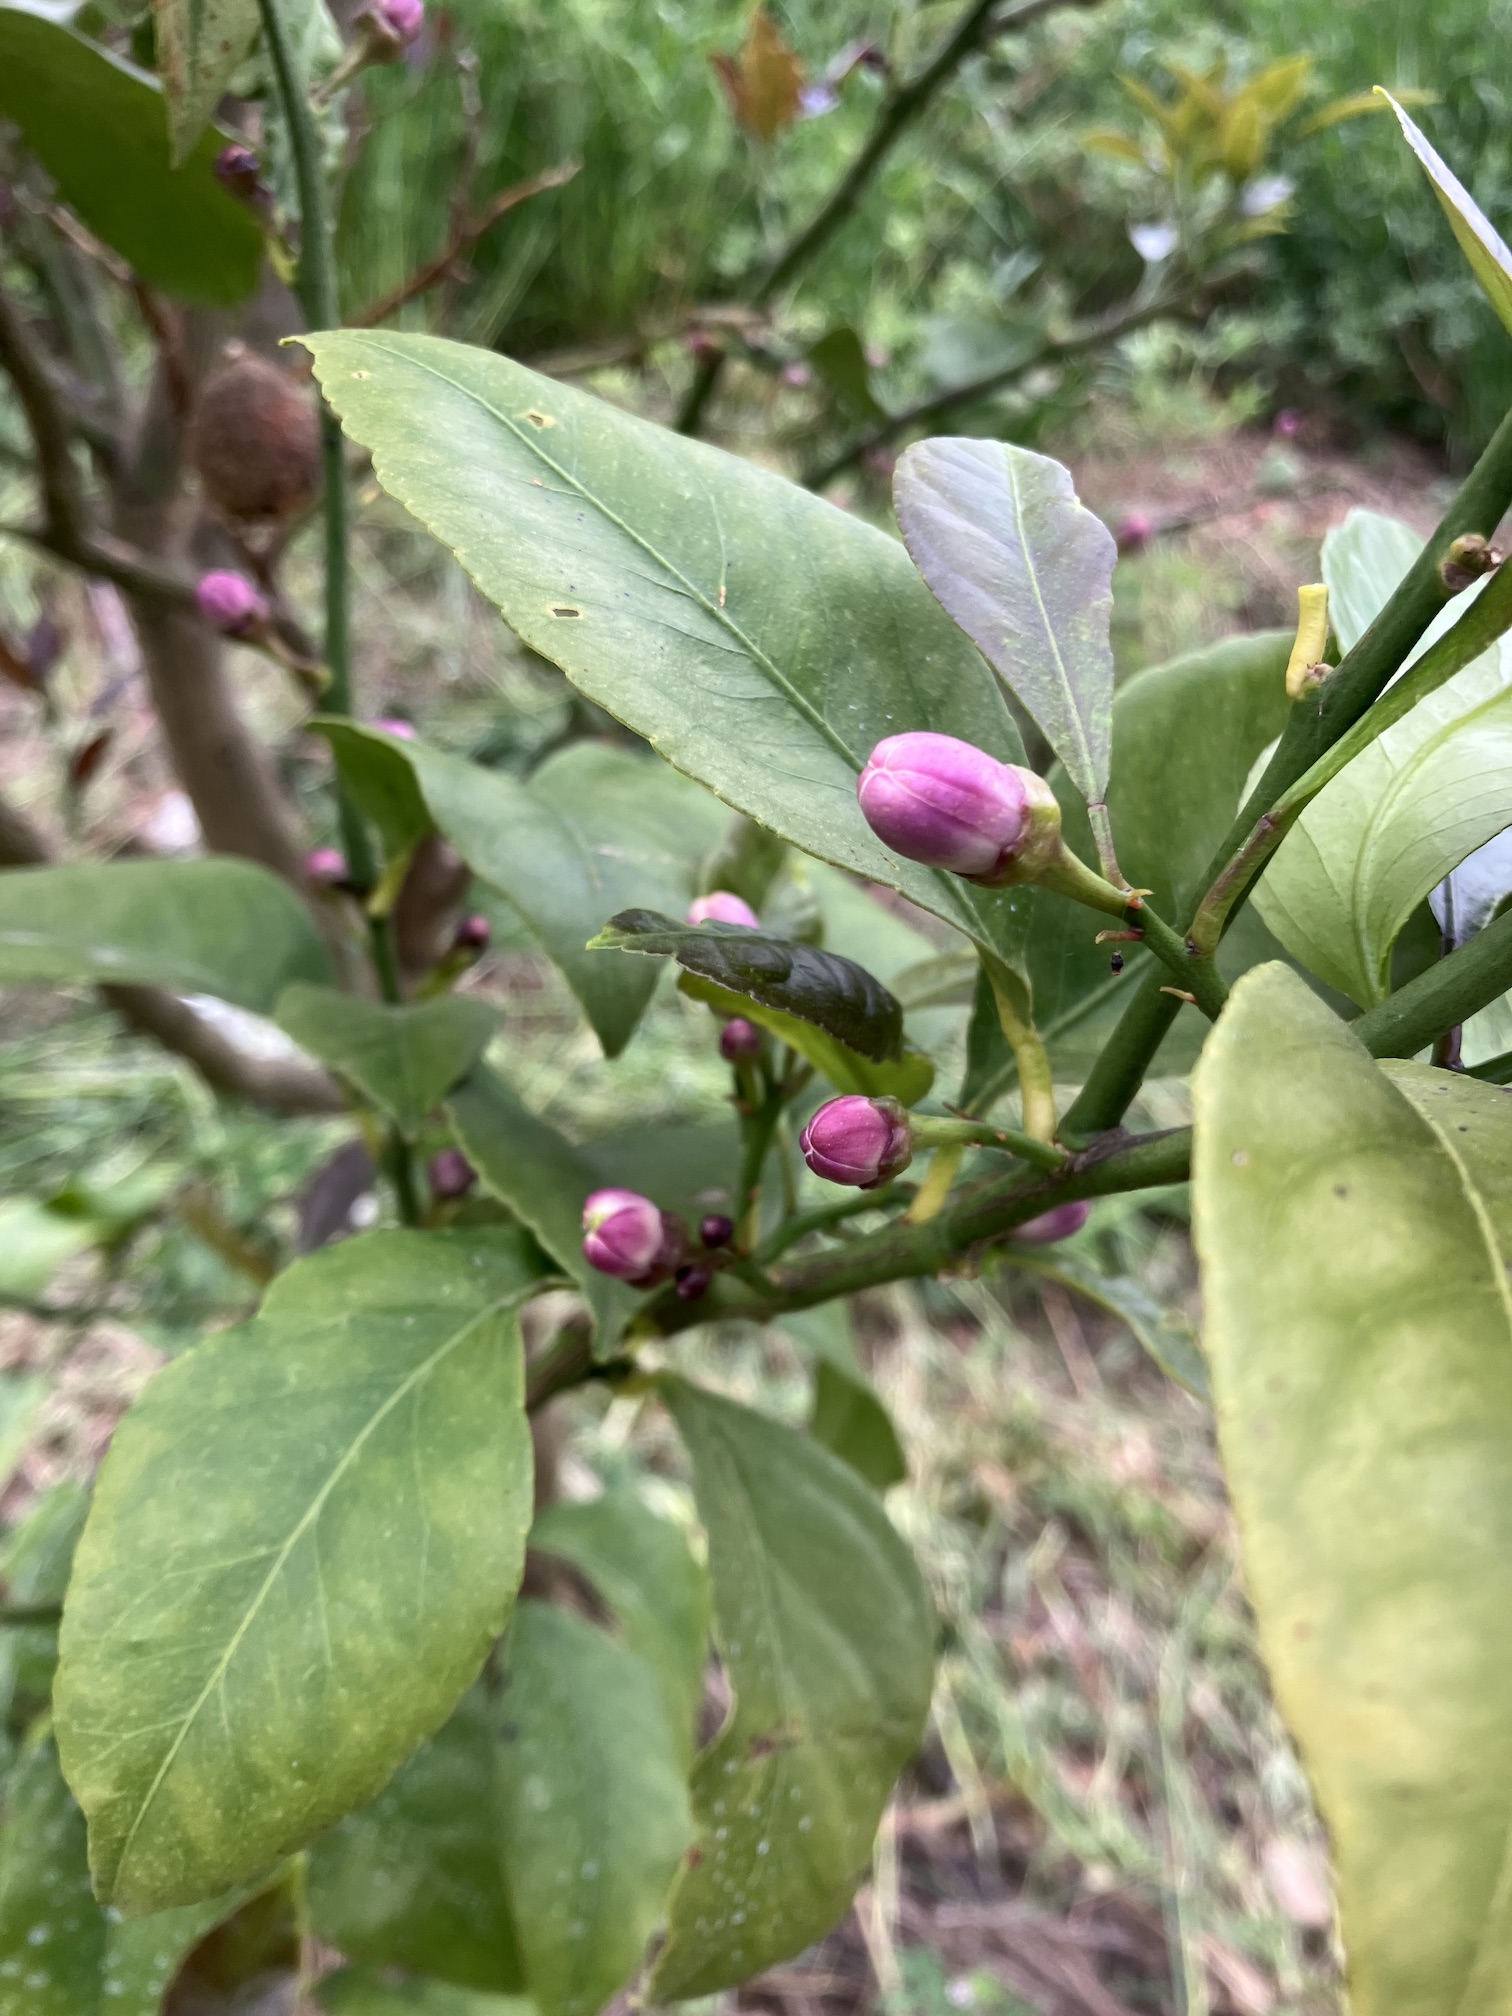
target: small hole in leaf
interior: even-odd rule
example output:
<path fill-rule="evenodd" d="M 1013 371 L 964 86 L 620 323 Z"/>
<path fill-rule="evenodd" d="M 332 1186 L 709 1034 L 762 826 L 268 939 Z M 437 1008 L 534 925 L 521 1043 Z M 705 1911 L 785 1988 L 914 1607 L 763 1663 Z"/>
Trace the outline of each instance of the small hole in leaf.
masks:
<path fill-rule="evenodd" d="M 549 613 L 554 617 L 560 619 L 577 619 L 582 617 L 583 611 L 574 605 L 558 604 L 549 606 Z"/>
<path fill-rule="evenodd" d="M 1242 1149 L 1236 1149 L 1231 1156 L 1231 1161 L 1235 1167 L 1247 1167 L 1250 1159 L 1248 1152 Z"/>
<path fill-rule="evenodd" d="M 540 429 L 546 429 L 554 426 L 556 422 L 554 417 L 535 409 L 529 409 L 524 416 L 530 423 Z"/>

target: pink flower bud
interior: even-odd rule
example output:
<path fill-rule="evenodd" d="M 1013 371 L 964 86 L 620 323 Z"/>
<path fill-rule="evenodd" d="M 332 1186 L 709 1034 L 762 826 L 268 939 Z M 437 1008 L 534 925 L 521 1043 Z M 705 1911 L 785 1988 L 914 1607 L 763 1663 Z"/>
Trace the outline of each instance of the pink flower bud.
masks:
<path fill-rule="evenodd" d="M 909 1165 L 912 1155 L 912 1140 L 907 1114 L 899 1103 L 889 1098 L 871 1099 L 858 1095 L 846 1095 L 827 1102 L 812 1118 L 800 1136 L 800 1148 L 811 1170 L 827 1181 L 862 1188 L 872 1188 L 889 1181 Z"/>
<path fill-rule="evenodd" d="M 428 1181 L 432 1197 L 438 1200 L 447 1201 L 462 1197 L 472 1188 L 477 1179 L 475 1170 L 465 1155 L 458 1149 L 450 1148 L 438 1152 L 431 1160 L 428 1167 Z"/>
<path fill-rule="evenodd" d="M 232 143 L 223 148 L 216 157 L 213 172 L 223 188 L 243 202 L 260 208 L 268 193 L 262 183 L 259 158 L 251 148 L 239 143 Z"/>
<path fill-rule="evenodd" d="M 242 575 L 228 570 L 214 570 L 201 576 L 196 587 L 196 600 L 199 612 L 207 623 L 223 634 L 234 637 L 246 637 L 265 627 L 269 614 L 268 605 L 256 587 Z"/>
<path fill-rule="evenodd" d="M 1060 852 L 1060 810 L 1048 783 L 1027 769 L 1003 763 L 964 741 L 940 734 L 913 731 L 888 738 L 873 748 L 858 785 L 859 804 L 868 824 L 884 843 L 905 857 L 991 887 L 1035 880 Z"/>
<path fill-rule="evenodd" d="M 722 1057 L 732 1064 L 752 1059 L 759 1054 L 761 1047 L 761 1031 L 745 1018 L 735 1017 L 725 1023 L 720 1033 L 719 1046 Z"/>
<path fill-rule="evenodd" d="M 423 29 L 425 12 L 423 0 L 374 0 L 372 11 L 375 19 L 403 46 L 410 46 L 417 40 Z"/>
<path fill-rule="evenodd" d="M 1140 551 L 1148 545 L 1155 535 L 1157 528 L 1154 520 L 1149 513 L 1141 510 L 1132 510 L 1126 514 L 1115 529 L 1115 542 L 1120 553 L 1132 553 Z"/>
<path fill-rule="evenodd" d="M 736 1228 L 733 1220 L 725 1214 L 709 1214 L 701 1220 L 699 1230 L 700 1241 L 706 1249 L 715 1250 L 728 1246 L 734 1238 Z"/>
<path fill-rule="evenodd" d="M 1295 439 L 1302 431 L 1304 424 L 1304 416 L 1300 410 L 1292 408 L 1280 409 L 1273 419 L 1273 432 L 1282 439 Z"/>
<path fill-rule="evenodd" d="M 480 954 L 488 948 L 491 940 L 491 927 L 487 917 L 479 914 L 466 917 L 457 924 L 453 942 L 454 949 Z"/>
<path fill-rule="evenodd" d="M 340 850 L 328 846 L 309 851 L 305 860 L 305 873 L 312 883 L 330 886 L 337 886 L 344 883 L 348 876 L 348 866 L 345 856 Z"/>
<path fill-rule="evenodd" d="M 413 723 L 402 717 L 385 716 L 377 718 L 373 723 L 374 728 L 388 733 L 401 740 L 410 741 L 417 739 L 417 731 Z"/>
<path fill-rule="evenodd" d="M 681 1223 L 670 1214 L 663 1213 L 651 1200 L 629 1190 L 607 1189 L 590 1194 L 583 1209 L 584 1253 L 593 1268 L 637 1286 L 648 1286 L 666 1278 L 680 1261 L 685 1245 Z"/>
<path fill-rule="evenodd" d="M 1011 1237 L 1018 1242 L 1031 1244 L 1052 1243 L 1069 1237 L 1082 1229 L 1090 1213 L 1090 1201 L 1079 1200 L 1056 1207 L 1021 1225 L 1014 1230 Z"/>
<path fill-rule="evenodd" d="M 721 890 L 696 898 L 688 910 L 688 923 L 696 926 L 710 921 L 760 930 L 760 920 L 750 906 L 735 894 Z"/>

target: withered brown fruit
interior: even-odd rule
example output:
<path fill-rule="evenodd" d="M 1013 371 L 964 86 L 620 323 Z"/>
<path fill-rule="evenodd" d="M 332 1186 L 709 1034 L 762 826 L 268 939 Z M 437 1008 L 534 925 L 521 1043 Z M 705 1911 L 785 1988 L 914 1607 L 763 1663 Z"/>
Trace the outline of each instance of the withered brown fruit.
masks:
<path fill-rule="evenodd" d="M 196 403 L 191 426 L 191 454 L 209 502 L 229 520 L 245 522 L 286 519 L 301 510 L 315 495 L 320 481 L 320 426 L 313 392 L 287 370 L 244 350 L 207 378 Z"/>

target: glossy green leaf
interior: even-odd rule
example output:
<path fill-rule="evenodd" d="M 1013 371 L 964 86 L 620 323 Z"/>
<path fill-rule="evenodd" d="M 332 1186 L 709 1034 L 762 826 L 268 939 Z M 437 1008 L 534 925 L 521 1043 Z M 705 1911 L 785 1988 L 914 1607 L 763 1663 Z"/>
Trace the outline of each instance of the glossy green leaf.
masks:
<path fill-rule="evenodd" d="M 1296 974 L 1268 964 L 1241 981 L 1205 1050 L 1195 1078 L 1194 1224 L 1202 1269 L 1207 1348 L 1227 1477 L 1241 1527 L 1245 1576 L 1278 1703 L 1299 1744 L 1332 1842 L 1354 2011 L 1360 2016 L 1486 2016 L 1502 2007 L 1512 1962 L 1512 1902 L 1506 1883 L 1507 1802 L 1512 1736 L 1504 1706 L 1512 1633 L 1512 1306 L 1486 1214 L 1442 1137 Z"/>
<path fill-rule="evenodd" d="M 1212 859 L 1232 824 L 1246 780 L 1260 752 L 1282 731 L 1289 709 L 1283 681 L 1292 636 L 1276 631 L 1222 641 L 1135 676 L 1120 687 L 1113 706 L 1113 752 L 1109 807 L 1120 865 L 1133 884 L 1152 890 L 1152 903 L 1162 916 L 1175 917 L 1205 889 Z M 1111 947 L 1095 943 L 1102 919 L 1053 895 L 1036 892 L 1024 956 L 1034 991 L 1036 1019 L 1060 1076 L 1074 1080 L 1089 1066 L 1149 957 L 1136 946 L 1121 946 L 1126 968 L 1120 978 L 1110 972 Z M 990 998 L 984 1003 L 983 1044 L 964 1105 L 982 1095 L 989 1103 L 1016 1080 Z M 1247 907 L 1224 940 L 1219 964 L 1230 981 L 1258 959 L 1276 957 L 1276 943 Z M 1063 829 L 1072 848 L 1091 859 L 1091 836 L 1084 809 L 1063 772 L 1050 773 L 1063 809 Z M 1180 1017 L 1158 1060 L 1163 1072 L 1189 1066 L 1203 1031 L 1200 1016 Z"/>
<path fill-rule="evenodd" d="M 822 1029 L 865 1058 L 877 1063 L 897 1060 L 903 1044 L 903 1014 L 897 1000 L 861 966 L 836 954 L 736 925 L 709 922 L 693 927 L 641 907 L 616 914 L 591 942 L 592 948 L 673 957 L 683 969 L 731 993 Z"/>
<path fill-rule="evenodd" d="M 697 890 L 700 862 L 723 832 L 727 816 L 715 800 L 648 754 L 582 741 L 548 758 L 526 783 L 416 742 L 398 742 L 372 730 L 327 727 L 347 774 L 372 777 L 372 815 L 398 832 L 413 832 L 414 809 L 395 789 L 393 763 L 405 763 L 429 818 L 481 878 L 505 894 L 570 982 L 608 1055 L 618 1054 L 628 1040 L 656 984 L 657 973 L 591 957 L 584 947 L 607 915 L 632 903 L 667 907 L 681 917 Z M 362 760 L 352 753 L 366 744 Z"/>
<path fill-rule="evenodd" d="M 40 7 L 0 4 L 0 116 L 14 122 L 66 201 L 98 237 L 126 259 L 143 281 L 182 299 L 211 306 L 231 306 L 253 293 L 262 266 L 263 236 L 253 214 L 218 184 L 212 166 L 225 139 L 206 132 L 177 171 L 170 166 L 164 95 L 155 79 L 88 40 Z"/>
<path fill-rule="evenodd" d="M 778 1043 L 788 1045 L 818 1071 L 837 1092 L 876 1097 L 890 1096 L 911 1107 L 926 1095 L 935 1079 L 933 1061 L 905 1041 L 899 1058 L 881 1063 L 871 1061 L 806 1020 L 769 1007 L 692 974 L 684 973 L 678 983 L 681 992 L 709 1006 L 725 1018 L 741 1016 L 766 1030 Z"/>
<path fill-rule="evenodd" d="M 274 1283 L 255 1322 L 210 1338 L 160 1373 L 115 1435 L 79 1549 L 65 1609 L 55 1703 L 64 1770 L 90 1820 L 91 1864 L 100 1897 L 135 1912 L 193 1900 L 251 1876 L 374 1794 L 405 1756 L 451 1712 L 507 1618 L 522 1568 L 532 1469 L 516 1308 L 533 1283 L 512 1247 L 477 1236 L 386 1232 L 344 1242 L 297 1263 Z"/>
<path fill-rule="evenodd" d="M 302 984 L 286 989 L 278 1001 L 277 1018 L 285 1032 L 394 1119 L 407 1138 L 416 1137 L 427 1115 L 483 1054 L 499 1023 L 499 1011 L 481 1000 L 451 994 L 426 1002 L 393 1006 Z"/>
<path fill-rule="evenodd" d="M 375 1972 L 357 1968 L 346 1968 L 324 1978 L 316 1988 L 316 2002 L 330 2016 L 535 2016 L 534 2005 L 528 1999 L 473 1992 L 433 1980 L 395 1982 Z"/>
<path fill-rule="evenodd" d="M 573 682 L 727 802 L 812 854 L 897 889 L 1014 955 L 1026 906 L 1021 892 L 990 893 L 898 860 L 870 834 L 855 799 L 856 777 L 877 740 L 910 727 L 952 733 L 1013 761 L 1023 754 L 1005 704 L 981 658 L 933 601 L 896 541 L 769 471 L 655 425 L 494 354 L 422 336 L 346 331 L 309 337 L 321 383 L 351 435 L 373 451 L 378 479 L 449 547 L 526 643 L 562 667 Z"/>
<path fill-rule="evenodd" d="M 568 1278 L 582 1290 L 596 1322 L 596 1348 L 602 1356 L 612 1355 L 622 1327 L 639 1299 L 627 1286 L 591 1268 L 582 1254 L 582 1209 L 587 1196 L 602 1185 L 600 1175 L 588 1158 L 546 1121 L 531 1113 L 497 1074 L 481 1065 L 454 1092 L 446 1107 L 459 1143 L 478 1172 L 481 1182 L 526 1225 Z"/>
<path fill-rule="evenodd" d="M 467 1693 L 452 1717 L 405 1762 L 375 1802 L 345 1820 L 311 1849 L 307 1874 L 311 1923 L 318 1937 L 356 1962 L 434 1976 L 465 1988 L 511 1993 L 521 1987 L 520 1966 L 502 1856 L 496 1776 L 498 1705 L 482 1682 Z"/>
<path fill-rule="evenodd" d="M 1003 1252 L 1004 1261 L 1018 1270 L 1061 1284 L 1120 1318 L 1161 1371 L 1199 1398 L 1211 1399 L 1209 1376 L 1200 1351 L 1183 1321 L 1160 1304 L 1139 1279 L 1129 1276 L 1109 1276 L 1072 1254 L 1057 1251 L 1054 1255 L 1010 1247 Z"/>
<path fill-rule="evenodd" d="M 322 736 L 331 747 L 343 787 L 363 814 L 377 827 L 389 860 L 406 854 L 436 827 L 408 754 L 413 744 L 382 730 L 341 717 L 316 717 L 308 724 L 313 732 Z"/>
<path fill-rule="evenodd" d="M 782 1316 L 778 1326 L 798 1341 L 814 1358 L 814 1392 L 808 1427 L 810 1436 L 843 1460 L 877 1490 L 884 1491 L 907 1477 L 907 1462 L 893 1422 L 872 1387 L 857 1356 L 847 1303 L 833 1303 Z"/>
<path fill-rule="evenodd" d="M 931 1699 L 934 1621 L 918 1570 L 875 1495 L 850 1467 L 803 1435 L 674 1378 L 661 1387 L 693 1462 L 695 1496 L 708 1536 L 718 1642 L 736 1700 L 731 1719 L 697 1766 L 692 1785 L 700 1854 L 686 1866 L 673 1897 L 669 1933 L 651 1984 L 657 2000 L 712 1994 L 801 1951 L 838 1921 L 869 1865 L 873 1836 L 897 1774 L 917 1746 Z"/>
<path fill-rule="evenodd" d="M 259 26 L 258 0 L 154 0 L 153 11 L 157 60 L 166 99 L 173 167 L 179 168 L 192 151 L 209 124 L 233 74 L 255 41 Z"/>
<path fill-rule="evenodd" d="M 613 1491 L 591 1501 L 560 1502 L 542 1510 L 530 1532 L 530 1550 L 567 1561 L 587 1579 L 606 1606 L 627 1647 L 654 1671 L 660 1684 L 667 1721 L 684 1766 L 691 1764 L 709 1646 L 711 1595 L 708 1574 L 674 1524 L 652 1512 L 629 1491 Z"/>
<path fill-rule="evenodd" d="M 533 1601 L 520 1603 L 507 1643 L 498 1768 L 504 1850 L 529 1994 L 543 2016 L 592 2016 L 635 1974 L 665 1908 L 667 1892 L 693 1834 L 683 1749 L 667 1722 L 661 1683 L 653 1667 L 597 1627 L 572 1613 Z"/>
<path fill-rule="evenodd" d="M 1489 1219 L 1492 1233 L 1505 1264 L 1512 1265 L 1512 1088 L 1491 1085 L 1460 1072 L 1442 1070 L 1408 1060 L 1382 1060 L 1380 1067 L 1396 1087 L 1439 1132 L 1463 1166 Z"/>
<path fill-rule="evenodd" d="M 1396 115 L 1406 140 L 1422 166 L 1449 221 L 1461 249 L 1502 323 L 1512 331 L 1512 251 L 1400 103 L 1382 90 Z"/>
<path fill-rule="evenodd" d="M 270 1014 L 283 988 L 297 979 L 326 984 L 332 978 L 328 953 L 305 906 L 286 884 L 257 864 L 220 856 L 188 861 L 135 861 L 13 870 L 0 875 L 0 983 L 40 981 L 62 984 L 109 982 L 155 984 L 181 992 L 212 994 L 254 1012 Z"/>
<path fill-rule="evenodd" d="M 1114 672 L 1110 640 L 1115 541 L 1100 519 L 1078 502 L 1070 473 L 1061 463 L 1014 444 L 981 439 L 943 437 L 913 443 L 899 459 L 894 480 L 895 509 L 905 544 L 930 590 L 980 650 L 1040 729 L 1084 800 L 1099 805 L 1105 801 L 1111 767 Z"/>

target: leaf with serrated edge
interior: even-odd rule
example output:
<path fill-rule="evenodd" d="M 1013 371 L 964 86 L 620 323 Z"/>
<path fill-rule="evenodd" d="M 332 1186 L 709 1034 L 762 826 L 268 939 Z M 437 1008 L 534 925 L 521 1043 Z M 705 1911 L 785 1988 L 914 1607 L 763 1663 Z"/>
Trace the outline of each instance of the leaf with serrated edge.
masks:
<path fill-rule="evenodd" d="M 1111 763 L 1114 672 L 1110 636 L 1116 542 L 1101 521 L 1078 501 L 1069 471 L 1054 460 L 1008 442 L 946 437 L 914 443 L 900 458 L 893 483 L 896 513 L 906 547 L 931 591 L 983 654 L 1039 727 L 1086 802 L 1099 808 L 1106 797 Z"/>
<path fill-rule="evenodd" d="M 305 906 L 288 886 L 259 864 L 219 856 L 183 862 L 127 861 L 12 870 L 0 878 L 0 983 L 47 981 L 57 984 L 124 983 L 160 985 L 182 992 L 211 994 L 254 1012 L 269 1014 L 284 987 L 297 979 L 327 984 L 332 977 L 328 953 Z"/>
<path fill-rule="evenodd" d="M 918 1569 L 869 1486 L 842 1461 L 798 1432 L 681 1381 L 666 1378 L 661 1388 L 692 1459 L 695 1497 L 708 1537 L 718 1639 L 736 1699 L 731 1720 L 696 1765 L 692 1789 L 700 1841 L 673 1894 L 668 1937 L 650 1984 L 656 2000 L 712 1994 L 801 1951 L 839 1920 L 869 1864 L 875 1831 L 897 1775 L 918 1743 L 932 1694 L 933 1620 Z"/>
<path fill-rule="evenodd" d="M 352 1084 L 394 1120 L 407 1139 L 416 1137 L 429 1112 L 478 1060 L 498 1025 L 499 1011 L 482 1001 L 450 994 L 428 1002 L 394 1005 L 372 1002 L 329 989 L 295 985 L 280 996 L 277 1013 L 279 1024 L 296 1042 Z"/>
<path fill-rule="evenodd" d="M 505 1685 L 499 1703 L 500 1749 L 498 1763 L 501 1837 L 529 1993 L 543 2016 L 593 2016 L 634 1975 L 663 1912 L 668 1889 L 692 1837 L 685 1760 L 666 1718 L 663 1690 L 654 1669 L 627 1647 L 577 1615 L 528 1600 L 517 1609 L 506 1648 Z"/>
<path fill-rule="evenodd" d="M 1023 754 L 1001 693 L 978 653 L 939 608 L 894 540 L 767 470 L 638 418 L 497 355 L 429 337 L 345 330 L 308 337 L 320 382 L 350 434 L 372 450 L 379 480 L 455 554 L 524 641 L 716 795 L 809 852 L 902 892 L 1013 958 L 1027 906 L 1023 891 L 989 892 L 902 861 L 872 836 L 856 803 L 856 778 L 877 741 L 908 728 L 950 733 L 1015 763 Z"/>
<path fill-rule="evenodd" d="M 1279 1706 L 1298 1742 L 1332 1840 L 1353 2009 L 1361 2016 L 1487 2016 L 1503 2007 L 1512 1967 L 1512 1900 L 1506 1877 L 1512 1738 L 1505 1707 L 1512 1634 L 1512 1308 L 1486 1213 L 1446 1142 L 1296 974 L 1270 964 L 1241 979 L 1203 1053 L 1195 1079 L 1194 1221 L 1206 1314 L 1206 1346 L 1228 1482 L 1239 1518 L 1245 1577 Z"/>
<path fill-rule="evenodd" d="M 254 42 L 259 28 L 258 0 L 152 0 L 158 65 L 166 95 L 173 167 L 178 168 L 194 148 L 229 85 L 230 78 Z"/>
<path fill-rule="evenodd" d="M 350 1240 L 297 1263 L 274 1283 L 255 1322 L 210 1338 L 160 1372 L 116 1434 L 79 1548 L 64 1613 L 55 1706 L 64 1769 L 88 1819 L 97 1894 L 133 1913 L 198 1899 L 253 1875 L 368 1798 L 455 1706 L 508 1617 L 522 1567 L 533 1475 L 516 1309 L 533 1284 L 510 1246 L 481 1236 L 401 1231 Z"/>
<path fill-rule="evenodd" d="M 1398 118 L 1404 136 L 1423 168 L 1449 220 L 1457 242 L 1502 323 L 1512 331 L 1512 251 L 1400 103 L 1384 90 L 1380 91 Z"/>

